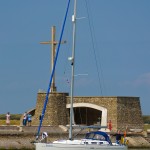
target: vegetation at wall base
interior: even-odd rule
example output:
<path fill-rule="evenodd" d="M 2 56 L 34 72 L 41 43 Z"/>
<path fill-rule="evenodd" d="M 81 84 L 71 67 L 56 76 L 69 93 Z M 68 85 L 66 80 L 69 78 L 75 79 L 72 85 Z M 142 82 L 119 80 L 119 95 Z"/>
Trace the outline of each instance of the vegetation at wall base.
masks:
<path fill-rule="evenodd" d="M 10 120 L 10 125 L 14 125 L 19 126 L 20 124 L 20 120 Z M 0 126 L 5 125 L 6 125 L 6 120 L 0 120 Z"/>
<path fill-rule="evenodd" d="M 22 115 L 23 114 L 10 114 L 11 116 L 10 125 L 20 125 L 20 119 Z M 144 128 L 145 130 L 150 129 L 150 116 L 148 115 L 143 115 L 142 118 L 143 116 Z M 0 114 L 0 125 L 6 125 L 6 114 Z"/>
<path fill-rule="evenodd" d="M 143 117 L 144 124 L 150 124 L 150 116 L 149 115 L 145 115 L 141 117 Z"/>
<path fill-rule="evenodd" d="M 10 114 L 11 118 L 11 120 L 20 120 L 21 116 L 23 115 L 21 114 Z M 0 120 L 6 120 L 6 114 L 0 114 Z"/>

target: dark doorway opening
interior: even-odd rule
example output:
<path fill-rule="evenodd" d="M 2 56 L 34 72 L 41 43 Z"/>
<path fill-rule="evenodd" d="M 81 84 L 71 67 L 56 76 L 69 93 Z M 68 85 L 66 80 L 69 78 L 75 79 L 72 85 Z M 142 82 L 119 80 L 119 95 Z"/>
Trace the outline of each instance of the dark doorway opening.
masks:
<path fill-rule="evenodd" d="M 75 123 L 81 125 L 79 124 L 86 125 L 94 125 L 98 124 L 101 125 L 101 123 L 102 111 L 97 110 L 92 108 L 84 107 L 75 107 L 74 110 L 74 117 Z"/>

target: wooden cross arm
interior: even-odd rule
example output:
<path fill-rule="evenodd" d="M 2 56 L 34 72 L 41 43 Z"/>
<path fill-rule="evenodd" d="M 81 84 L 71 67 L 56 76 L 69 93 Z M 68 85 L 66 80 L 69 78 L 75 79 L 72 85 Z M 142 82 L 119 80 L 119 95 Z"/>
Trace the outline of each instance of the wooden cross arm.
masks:
<path fill-rule="evenodd" d="M 40 42 L 40 44 L 54 44 L 56 45 L 60 42 L 54 41 L 55 42 L 50 41 L 46 41 L 48 42 Z M 61 44 L 64 44 L 68 41 L 61 41 Z"/>

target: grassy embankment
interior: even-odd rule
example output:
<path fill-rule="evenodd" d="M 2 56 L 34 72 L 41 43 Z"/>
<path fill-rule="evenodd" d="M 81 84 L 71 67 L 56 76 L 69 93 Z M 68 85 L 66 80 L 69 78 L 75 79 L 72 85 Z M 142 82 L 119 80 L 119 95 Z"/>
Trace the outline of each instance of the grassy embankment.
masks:
<path fill-rule="evenodd" d="M 20 125 L 20 122 L 21 114 L 11 114 L 10 126 L 11 125 Z M 0 114 L 0 125 L 6 125 L 6 114 Z"/>
<path fill-rule="evenodd" d="M 20 125 L 20 122 L 21 114 L 11 114 L 11 118 L 10 125 Z M 144 130 L 150 129 L 150 116 L 143 116 L 144 126 Z M 6 116 L 6 114 L 0 114 L 0 125 L 6 125 L 6 120 L 5 122 Z"/>
<path fill-rule="evenodd" d="M 144 130 L 150 129 L 150 116 L 143 116 L 144 126 Z"/>

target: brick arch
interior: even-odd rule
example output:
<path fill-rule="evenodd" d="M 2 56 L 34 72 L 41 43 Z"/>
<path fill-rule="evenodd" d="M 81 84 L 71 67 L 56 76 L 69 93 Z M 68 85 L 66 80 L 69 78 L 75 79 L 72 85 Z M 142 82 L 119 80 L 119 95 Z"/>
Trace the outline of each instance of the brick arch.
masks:
<path fill-rule="evenodd" d="M 87 107 L 92 108 L 97 110 L 102 111 L 102 117 L 101 122 L 101 126 L 107 126 L 107 109 L 101 106 L 95 105 L 96 104 L 86 103 L 75 103 L 74 102 L 73 107 Z M 70 104 L 68 104 L 67 103 L 66 108 L 70 108 Z"/>

